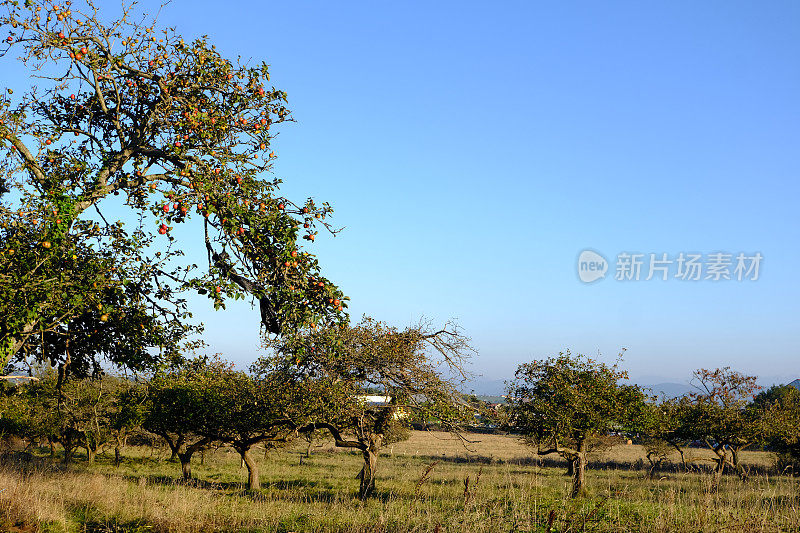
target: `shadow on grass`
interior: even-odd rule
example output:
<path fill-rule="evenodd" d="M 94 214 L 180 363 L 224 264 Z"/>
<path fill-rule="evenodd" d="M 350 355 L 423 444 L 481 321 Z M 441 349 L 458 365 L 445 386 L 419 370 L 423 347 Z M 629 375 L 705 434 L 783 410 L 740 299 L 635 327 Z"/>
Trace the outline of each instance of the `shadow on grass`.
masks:
<path fill-rule="evenodd" d="M 442 463 L 459 464 L 527 466 L 539 468 L 567 469 L 567 462 L 559 457 L 541 457 L 537 456 L 509 459 L 500 459 L 478 455 L 472 456 L 416 455 L 415 459 L 423 461 L 438 461 Z M 627 461 L 605 460 L 593 460 L 589 458 L 588 468 L 592 470 L 610 470 L 637 471 L 645 474 L 650 471 L 649 463 L 642 461 L 631 462 Z M 694 460 L 685 467 L 679 463 L 670 463 L 662 464 L 653 469 L 653 476 L 662 473 L 683 473 L 687 472 L 708 474 L 713 472 L 713 463 L 709 460 L 698 461 Z M 780 474 L 775 466 L 757 465 L 746 465 L 748 475 L 776 475 Z M 725 475 L 739 475 L 734 468 L 726 467 Z"/>

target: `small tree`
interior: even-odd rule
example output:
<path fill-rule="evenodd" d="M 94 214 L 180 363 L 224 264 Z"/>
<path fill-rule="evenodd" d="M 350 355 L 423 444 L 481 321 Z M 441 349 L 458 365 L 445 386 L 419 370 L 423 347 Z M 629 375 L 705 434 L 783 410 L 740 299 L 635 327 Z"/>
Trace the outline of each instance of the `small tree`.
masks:
<path fill-rule="evenodd" d="M 657 467 L 666 460 L 668 454 L 671 449 L 677 451 L 681 460 L 681 464 L 684 470 L 687 466 L 684 448 L 691 439 L 686 437 L 687 418 L 690 414 L 690 400 L 686 397 L 665 399 L 661 402 L 651 401 L 645 403 L 643 411 L 632 418 L 633 429 L 642 441 L 648 460 L 651 464 L 650 475 L 654 472 Z"/>
<path fill-rule="evenodd" d="M 182 370 L 157 374 L 146 383 L 146 391 L 145 412 L 142 424 L 145 429 L 163 438 L 170 448 L 173 458 L 179 459 L 183 478 L 187 480 L 191 478 L 191 459 L 194 453 L 209 445 L 214 440 L 199 433 L 206 415 L 207 405 L 204 400 L 201 382 L 196 377 L 206 362 L 200 360 L 195 360 Z"/>
<path fill-rule="evenodd" d="M 535 446 L 540 455 L 557 453 L 572 464 L 572 497 L 577 497 L 584 491 L 587 456 L 591 442 L 610 433 L 632 428 L 631 415 L 644 402 L 644 395 L 637 387 L 621 384 L 620 380 L 627 378 L 627 373 L 618 369 L 617 365 L 609 366 L 581 355 L 574 356 L 568 351 L 550 359 L 520 365 L 508 390 L 511 424 L 523 433 L 526 441 Z"/>
<path fill-rule="evenodd" d="M 761 442 L 778 453 L 782 463 L 794 466 L 800 462 L 800 390 L 790 385 L 774 386 L 756 395 L 750 407 L 754 410 L 760 423 L 759 431 L 762 436 Z"/>
<path fill-rule="evenodd" d="M 215 361 L 194 375 L 201 394 L 204 415 L 197 432 L 212 440 L 230 444 L 239 454 L 248 471 L 248 490 L 260 489 L 260 483 L 258 463 L 250 452 L 253 446 L 262 443 L 280 445 L 288 443 L 297 433 L 298 429 L 309 423 L 309 405 L 308 396 L 313 393 L 308 384 L 294 381 L 277 372 L 249 374 L 235 370 L 228 364 L 221 361 Z"/>
<path fill-rule="evenodd" d="M 359 495 L 363 500 L 374 491 L 377 462 L 381 447 L 402 437 L 411 415 L 438 421 L 444 428 L 456 432 L 472 413 L 458 389 L 458 384 L 466 375 L 463 365 L 471 351 L 466 337 L 454 326 L 449 324 L 440 330 L 435 330 L 424 324 L 400 330 L 369 318 L 364 318 L 357 326 L 337 325 L 292 338 L 278 345 L 279 357 L 261 364 L 283 369 L 286 374 L 315 385 L 316 400 L 309 410 L 314 423 L 304 429 L 325 429 L 332 433 L 336 446 L 360 450 L 364 460 L 360 475 Z M 366 393 L 369 389 L 380 398 L 370 399 Z"/>
<path fill-rule="evenodd" d="M 747 406 L 759 387 L 754 376 L 747 376 L 725 367 L 713 370 L 701 369 L 694 372 L 694 380 L 697 391 L 689 394 L 690 401 L 680 433 L 685 437 L 703 441 L 716 457 L 712 489 L 717 490 L 726 465 L 732 465 L 744 478 L 745 472 L 739 461 L 739 453 L 759 440 L 760 430 L 757 412 Z"/>

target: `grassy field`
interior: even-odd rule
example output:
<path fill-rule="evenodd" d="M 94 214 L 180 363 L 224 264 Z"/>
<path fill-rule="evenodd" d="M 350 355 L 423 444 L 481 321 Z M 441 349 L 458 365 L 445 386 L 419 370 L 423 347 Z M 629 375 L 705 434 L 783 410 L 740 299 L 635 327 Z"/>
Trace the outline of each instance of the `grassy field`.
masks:
<path fill-rule="evenodd" d="M 650 480 L 640 466 L 645 458 L 639 445 L 622 445 L 594 458 L 587 476 L 588 495 L 574 502 L 567 498 L 569 483 L 562 466 L 549 459 L 544 462 L 511 436 L 469 435 L 468 449 L 445 433 L 413 432 L 410 440 L 387 447 L 379 462 L 377 496 L 363 503 L 356 498 L 361 456 L 326 446 L 312 448 L 311 458 L 305 458 L 305 446 L 260 453 L 263 489 L 252 494 L 242 487 L 247 475 L 237 455 L 224 448 L 207 453 L 202 466 L 197 455 L 192 468 L 197 479 L 188 485 L 179 481 L 179 466 L 166 460 L 166 452 L 126 448 L 124 464 L 115 469 L 112 457 L 101 457 L 92 468 L 80 462 L 65 470 L 42 456 L 22 461 L 18 454 L 0 470 L 0 531 L 86 532 L 293 531 L 457 531 L 461 532 L 528 531 L 711 531 L 800 531 L 800 502 L 796 479 L 774 474 L 774 456 L 765 452 L 746 452 L 742 460 L 756 471 L 745 483 L 735 476 L 725 476 L 718 493 L 710 492 L 709 476 L 701 471 L 681 472 L 670 470 Z M 692 449 L 689 453 L 701 464 L 705 452 Z"/>

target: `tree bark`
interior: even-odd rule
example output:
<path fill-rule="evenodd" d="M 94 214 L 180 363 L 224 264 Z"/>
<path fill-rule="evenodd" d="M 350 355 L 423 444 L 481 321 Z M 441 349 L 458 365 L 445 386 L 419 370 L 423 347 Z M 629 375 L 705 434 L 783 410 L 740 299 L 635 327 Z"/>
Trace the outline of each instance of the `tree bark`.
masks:
<path fill-rule="evenodd" d="M 97 453 L 97 450 L 89 446 L 85 447 L 87 454 L 87 462 L 90 464 L 94 464 Z"/>
<path fill-rule="evenodd" d="M 724 447 L 719 447 L 714 450 L 717 455 L 716 464 L 712 482 L 711 491 L 715 493 L 719 490 L 721 480 L 727 460 L 727 453 Z"/>
<path fill-rule="evenodd" d="M 191 459 L 194 453 L 202 449 L 211 442 L 211 438 L 204 438 L 186 447 L 184 451 L 177 454 L 181 465 L 182 476 L 184 480 L 188 480 L 192 478 L 191 467 Z M 183 444 L 183 438 L 179 441 Z"/>
<path fill-rule="evenodd" d="M 67 444 L 62 442 L 64 449 L 64 455 L 63 464 L 66 465 L 70 464 L 73 455 L 75 450 L 75 447 L 71 443 Z"/>
<path fill-rule="evenodd" d="M 577 453 L 575 453 L 571 459 L 572 469 L 573 467 L 571 498 L 576 498 L 580 496 L 584 493 L 585 477 L 585 468 L 587 463 L 586 450 L 586 444 L 584 439 L 577 442 Z"/>
<path fill-rule="evenodd" d="M 191 467 L 191 457 L 194 451 L 186 451 L 188 452 L 178 453 L 177 455 L 181 465 L 182 477 L 185 480 L 190 480 L 192 476 Z"/>
<path fill-rule="evenodd" d="M 360 483 L 359 496 L 362 500 L 367 498 L 374 492 L 375 484 L 376 467 L 382 439 L 381 436 L 373 436 L 367 445 L 362 449 L 362 453 L 364 460 L 364 464 L 359 475 Z"/>
<path fill-rule="evenodd" d="M 115 461 L 115 467 L 119 467 L 121 463 L 121 453 L 120 446 L 118 445 L 114 447 Z"/>
<path fill-rule="evenodd" d="M 243 462 L 248 470 L 248 490 L 256 490 L 260 489 L 260 482 L 258 465 L 249 452 L 251 447 L 246 447 L 236 448 L 240 455 Z"/>

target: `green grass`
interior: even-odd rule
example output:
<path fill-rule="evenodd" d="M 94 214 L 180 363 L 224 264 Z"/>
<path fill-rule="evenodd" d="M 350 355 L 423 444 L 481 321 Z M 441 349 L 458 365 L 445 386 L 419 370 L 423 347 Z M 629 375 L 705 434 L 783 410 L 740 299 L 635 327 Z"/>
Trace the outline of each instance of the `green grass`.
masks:
<path fill-rule="evenodd" d="M 796 479 L 770 474 L 771 454 L 753 451 L 743 458 L 762 472 L 743 483 L 737 476 L 725 476 L 718 493 L 711 493 L 708 474 L 670 471 L 651 481 L 633 467 L 642 455 L 638 446 L 622 446 L 595 459 L 604 467 L 587 472 L 587 496 L 572 502 L 567 497 L 570 482 L 560 466 L 543 466 L 532 460 L 531 452 L 511 437 L 475 435 L 469 450 L 439 434 L 413 433 L 411 440 L 389 447 L 378 463 L 377 494 L 365 503 L 356 498 L 361 457 L 357 454 L 320 448 L 300 464 L 304 448 L 259 452 L 263 489 L 254 493 L 245 490 L 246 471 L 235 454 L 223 448 L 207 455 L 202 466 L 197 455 L 192 468 L 197 479 L 188 485 L 179 481 L 180 466 L 146 449 L 126 449 L 124 464 L 115 469 L 112 457 L 100 457 L 95 467 L 79 463 L 65 470 L 42 459 L 25 468 L 6 466 L 0 475 L 0 529 L 19 531 L 83 532 L 296 531 L 463 531 L 467 532 L 532 531 L 549 531 L 800 531 L 800 510 Z M 432 461 L 439 461 L 421 485 L 420 480 Z M 698 459 L 704 454 L 692 449 Z"/>

